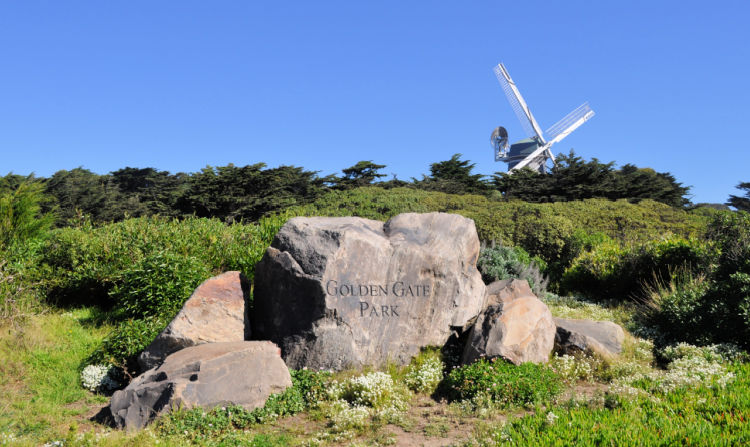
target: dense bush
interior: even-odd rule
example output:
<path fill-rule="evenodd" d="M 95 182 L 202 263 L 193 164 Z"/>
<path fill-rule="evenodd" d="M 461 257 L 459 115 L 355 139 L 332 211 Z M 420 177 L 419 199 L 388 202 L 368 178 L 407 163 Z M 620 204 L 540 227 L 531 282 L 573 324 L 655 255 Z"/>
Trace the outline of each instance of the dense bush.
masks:
<path fill-rule="evenodd" d="M 41 213 L 41 204 L 44 200 L 41 184 L 24 181 L 14 189 L 6 191 L 0 195 L 0 251 L 10 250 L 14 246 L 23 245 L 28 241 L 45 237 L 55 216 Z"/>
<path fill-rule="evenodd" d="M 692 272 L 704 271 L 710 264 L 713 251 L 707 242 L 694 238 L 667 237 L 666 239 L 625 247 L 612 240 L 607 240 L 578 256 L 564 273 L 561 282 L 561 290 L 566 293 L 577 292 L 595 299 L 609 299 L 622 300 L 632 298 L 639 294 L 644 286 L 658 282 L 669 282 L 673 273 L 680 269 Z"/>
<path fill-rule="evenodd" d="M 650 290 L 642 315 L 646 324 L 659 330 L 660 337 L 657 341 L 664 343 L 683 341 L 702 344 L 713 343 L 734 343 L 746 349 L 750 348 L 750 214 L 742 212 L 723 212 L 716 215 L 709 227 L 708 236 L 716 249 L 711 268 L 701 273 L 685 274 Z"/>
<path fill-rule="evenodd" d="M 93 352 L 86 361 L 86 365 L 111 365 L 120 368 L 123 373 L 132 376 L 138 372 L 137 357 L 165 327 L 169 322 L 168 318 L 150 317 L 152 318 L 130 319 L 119 322 L 116 329 L 111 332 Z"/>
<path fill-rule="evenodd" d="M 287 217 L 277 216 L 249 225 L 238 224 L 228 225 L 214 219 L 190 218 L 181 221 L 156 217 L 144 217 L 98 227 L 85 222 L 78 227 L 55 230 L 44 247 L 39 276 L 44 276 L 43 284 L 49 297 L 61 305 L 70 305 L 82 302 L 113 310 L 110 316 L 118 326 L 89 357 L 89 364 L 113 364 L 135 372 L 135 358 L 171 320 L 194 289 L 205 279 L 226 270 L 239 270 L 252 280 L 255 266 Z"/>
<path fill-rule="evenodd" d="M 5 182 L 0 182 L 0 320 L 12 319 L 32 313 L 38 308 L 41 301 L 41 293 L 33 274 L 38 267 L 39 257 L 44 240 L 48 235 L 53 219 L 51 214 L 41 212 L 41 204 L 45 199 L 41 191 L 41 186 L 28 178 L 19 178 L 11 185 L 6 177 Z"/>
<path fill-rule="evenodd" d="M 50 271 L 45 275 L 48 294 L 51 299 L 61 305 L 82 302 L 98 305 L 113 305 L 109 291 L 123 279 L 123 275 L 145 258 L 158 252 L 166 256 L 189 257 L 204 266 L 207 272 L 214 273 L 230 270 L 240 270 L 252 281 L 255 266 L 276 233 L 286 220 L 285 215 L 260 220 L 257 224 L 241 224 L 227 225 L 216 219 L 192 218 L 181 220 L 153 217 L 144 217 L 98 227 L 85 222 L 76 228 L 55 229 L 46 245 L 42 261 Z"/>
<path fill-rule="evenodd" d="M 535 294 L 542 296 L 545 291 L 548 282 L 541 271 L 544 266 L 543 260 L 531 258 L 527 252 L 519 247 L 507 247 L 493 242 L 491 245 L 482 247 L 477 263 L 477 266 L 482 274 L 483 281 L 488 284 L 493 281 L 518 278 L 517 279 L 526 279 Z"/>
<path fill-rule="evenodd" d="M 544 365 L 525 363 L 517 366 L 500 359 L 481 359 L 474 363 L 453 369 L 446 377 L 441 386 L 450 398 L 456 400 L 474 399 L 478 397 L 489 398 L 494 402 L 504 406 L 538 404 L 548 401 L 559 393 L 562 388 L 560 380 L 553 371 Z"/>
<path fill-rule="evenodd" d="M 185 300 L 200 283 L 211 275 L 207 266 L 191 256 L 180 256 L 167 252 L 159 251 L 146 256 L 124 271 L 121 278 L 112 289 L 109 294 L 115 304 L 115 309 L 123 316 L 132 318 L 155 317 L 173 315 L 180 309 Z"/>

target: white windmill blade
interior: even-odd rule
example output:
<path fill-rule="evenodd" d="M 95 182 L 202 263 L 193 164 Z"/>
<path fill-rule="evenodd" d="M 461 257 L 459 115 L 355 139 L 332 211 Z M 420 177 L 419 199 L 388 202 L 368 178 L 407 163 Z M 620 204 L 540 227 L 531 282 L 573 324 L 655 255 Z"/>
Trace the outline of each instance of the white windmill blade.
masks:
<path fill-rule="evenodd" d="M 587 101 L 548 129 L 546 133 L 549 139 L 549 145 L 559 142 L 589 119 L 594 116 L 594 112 L 590 107 Z"/>
<path fill-rule="evenodd" d="M 520 93 L 520 92 L 502 63 L 493 68 L 506 96 L 523 127 L 528 137 L 537 136 L 541 144 L 546 143 L 541 129 Z"/>

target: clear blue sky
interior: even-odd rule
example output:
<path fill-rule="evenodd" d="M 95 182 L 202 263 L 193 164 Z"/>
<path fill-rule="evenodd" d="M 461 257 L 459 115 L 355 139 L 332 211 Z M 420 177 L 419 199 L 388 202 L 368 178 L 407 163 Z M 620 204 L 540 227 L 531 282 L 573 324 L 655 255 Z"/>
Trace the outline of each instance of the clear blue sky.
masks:
<path fill-rule="evenodd" d="M 564 1 L 370 2 L 130 1 L 126 2 L 28 1 L 0 4 L 0 173 L 50 175 L 58 170 L 82 166 L 100 174 L 124 167 L 152 167 L 173 172 L 196 172 L 206 165 L 291 164 L 330 174 L 368 158 L 388 166 L 385 171 L 403 179 L 429 172 L 429 164 L 462 152 L 484 175 L 506 169 L 504 164 L 494 163 L 488 137 L 494 126 L 505 125 L 514 141 L 524 135 L 491 69 L 503 61 L 544 129 L 588 99 L 597 115 L 552 150 L 556 153 L 574 149 L 579 156 L 667 171 L 692 188 L 693 202 L 725 202 L 739 181 L 750 181 L 750 148 L 746 138 L 750 111 L 750 1 Z"/>

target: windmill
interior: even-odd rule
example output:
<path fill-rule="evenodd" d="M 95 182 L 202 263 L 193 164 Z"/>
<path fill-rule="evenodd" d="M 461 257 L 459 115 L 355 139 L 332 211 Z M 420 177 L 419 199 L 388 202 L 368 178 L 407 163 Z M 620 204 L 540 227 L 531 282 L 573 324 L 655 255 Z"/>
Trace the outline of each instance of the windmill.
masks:
<path fill-rule="evenodd" d="M 555 165 L 555 159 L 550 149 L 552 145 L 560 141 L 593 116 L 594 112 L 589 106 L 587 102 L 581 105 L 548 129 L 545 136 L 504 65 L 500 63 L 493 69 L 510 104 L 521 123 L 528 137 L 509 146 L 508 141 L 508 134 L 505 128 L 499 126 L 492 132 L 490 140 L 495 152 L 495 160 L 508 163 L 508 172 L 525 167 L 544 173 L 547 168 L 547 160 L 551 160 Z"/>

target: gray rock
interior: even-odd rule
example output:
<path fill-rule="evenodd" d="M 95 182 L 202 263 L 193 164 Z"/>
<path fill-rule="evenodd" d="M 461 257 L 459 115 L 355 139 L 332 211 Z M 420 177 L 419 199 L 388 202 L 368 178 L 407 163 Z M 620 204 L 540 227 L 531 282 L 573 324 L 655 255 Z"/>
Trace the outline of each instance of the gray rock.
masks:
<path fill-rule="evenodd" d="M 469 334 L 462 358 L 462 363 L 470 363 L 482 357 L 489 358 L 501 357 L 517 365 L 525 362 L 546 363 L 554 346 L 555 326 L 552 316 L 547 306 L 532 293 L 526 281 L 513 280 L 511 281 L 498 281 L 488 286 L 486 307 L 479 315 Z"/>
<path fill-rule="evenodd" d="M 619 354 L 622 350 L 622 345 L 625 336 L 623 328 L 615 323 L 608 321 L 580 320 L 556 318 L 554 320 L 557 327 L 555 338 L 555 350 L 561 354 L 592 353 L 607 358 Z"/>
<path fill-rule="evenodd" d="M 173 320 L 137 358 L 141 372 L 159 365 L 170 354 L 184 348 L 205 343 L 242 341 L 250 338 L 250 326 L 246 309 L 250 287 L 249 281 L 239 271 L 229 271 L 204 281 L 193 293 Z"/>
<path fill-rule="evenodd" d="M 409 213 L 396 216 L 385 223 L 355 217 L 333 218 L 316 217 L 291 219 L 282 228 L 256 268 L 254 293 L 253 338 L 271 340 L 279 344 L 284 358 L 290 368 L 341 369 L 352 366 L 377 365 L 390 361 L 405 364 L 423 347 L 444 344 L 456 329 L 466 330 L 483 305 L 485 287 L 476 266 L 480 246 L 473 221 L 458 215 L 440 213 L 418 214 Z"/>
<path fill-rule="evenodd" d="M 289 372 L 281 358 L 279 348 L 271 342 L 251 341 L 224 343 L 209 343 L 183 349 L 167 357 L 161 365 L 140 375 L 124 390 L 116 391 L 111 398 L 110 409 L 113 421 L 117 427 L 132 430 L 143 428 L 157 416 L 178 407 L 189 408 L 198 406 L 208 409 L 218 406 L 239 405 L 249 410 L 263 406 L 270 395 L 281 392 L 292 384 Z"/>

